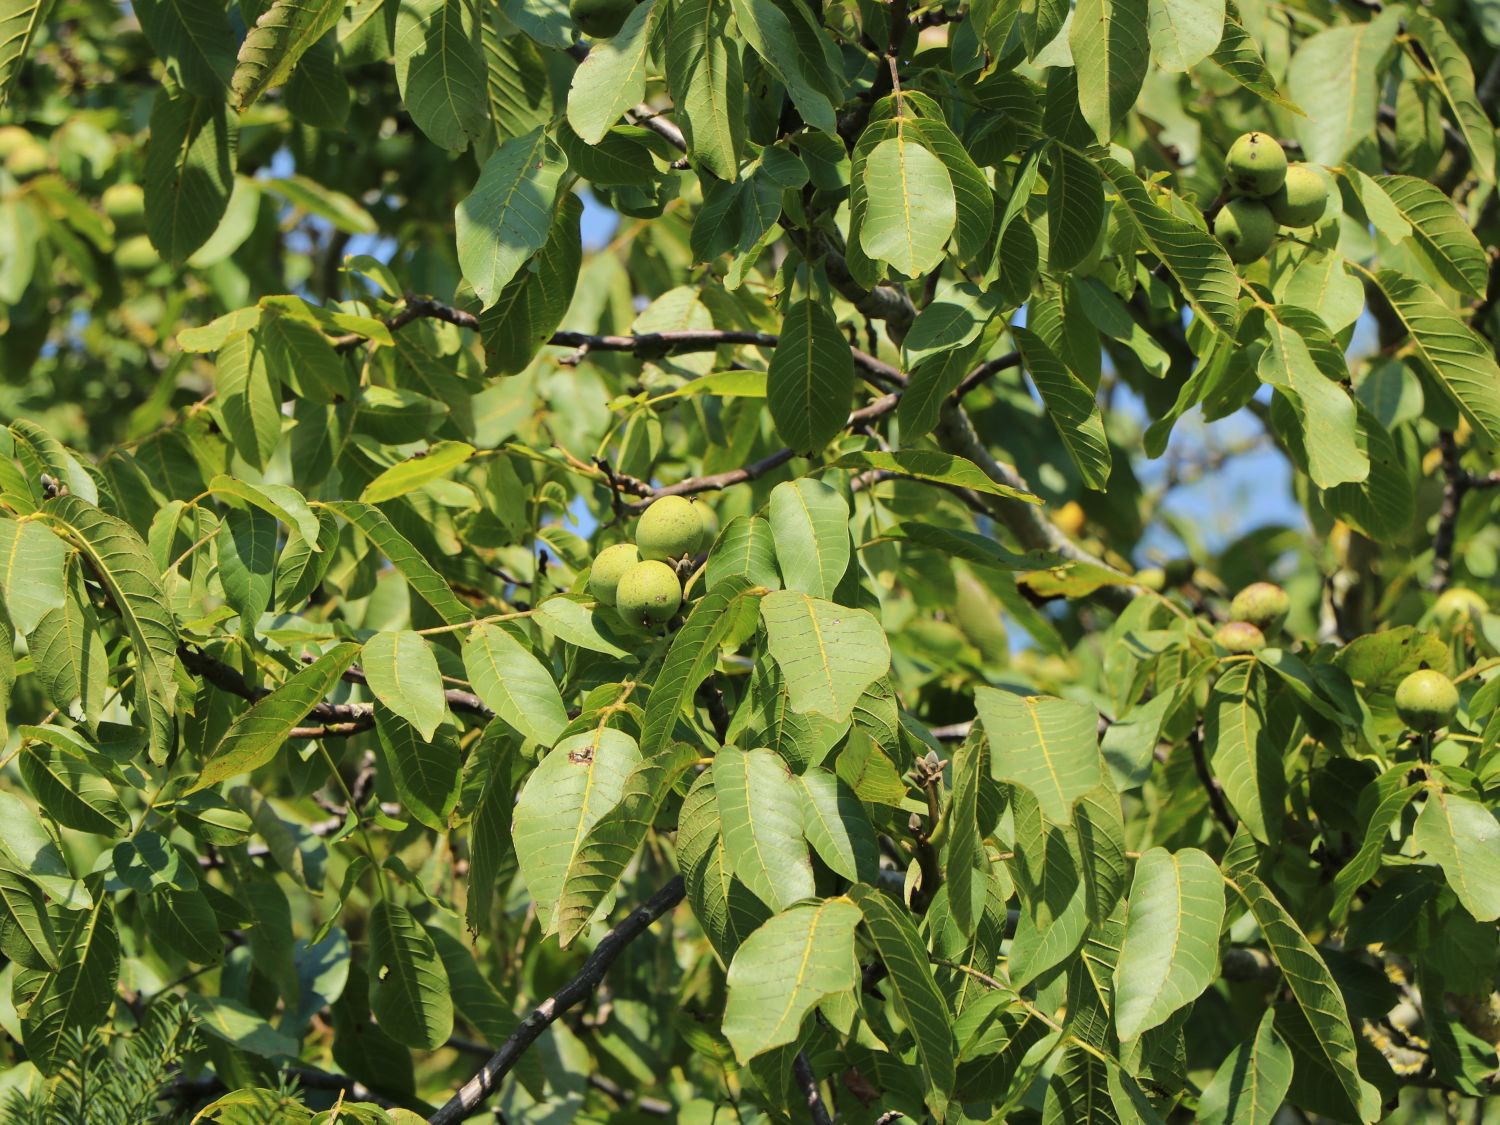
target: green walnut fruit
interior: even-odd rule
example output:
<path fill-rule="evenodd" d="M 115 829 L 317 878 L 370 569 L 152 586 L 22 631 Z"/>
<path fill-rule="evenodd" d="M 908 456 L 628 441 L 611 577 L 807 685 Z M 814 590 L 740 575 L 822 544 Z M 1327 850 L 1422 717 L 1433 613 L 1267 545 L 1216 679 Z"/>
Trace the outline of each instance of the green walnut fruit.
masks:
<path fill-rule="evenodd" d="M 1326 210 L 1329 186 L 1320 172 L 1310 165 L 1299 163 L 1290 166 L 1287 170 L 1284 184 L 1266 200 L 1274 219 L 1283 226 L 1297 228 L 1311 227 L 1321 219 Z"/>
<path fill-rule="evenodd" d="M 112 184 L 101 196 L 101 204 L 105 214 L 114 224 L 118 233 L 133 233 L 144 229 L 145 209 L 144 190 L 139 184 L 129 183 Z"/>
<path fill-rule="evenodd" d="M 1432 608 L 1433 619 L 1443 626 L 1452 627 L 1480 619 L 1488 610 L 1487 602 L 1477 593 L 1461 587 L 1455 587 L 1442 592 Z"/>
<path fill-rule="evenodd" d="M 592 38 L 609 38 L 618 33 L 634 7 L 634 0 L 571 0 L 569 7 L 570 14 L 577 27 Z"/>
<path fill-rule="evenodd" d="M 1246 621 L 1230 621 L 1220 626 L 1214 635 L 1215 642 L 1230 654 L 1249 654 L 1258 652 L 1266 647 L 1266 637 L 1258 627 Z"/>
<path fill-rule="evenodd" d="M 620 577 L 615 593 L 617 609 L 622 616 L 633 624 L 648 628 L 663 625 L 677 612 L 682 600 L 682 587 L 674 570 L 662 561 L 648 560 L 635 564 Z"/>
<path fill-rule="evenodd" d="M 126 239 L 118 244 L 114 253 L 114 260 L 117 268 L 121 273 L 134 276 L 146 274 L 162 262 L 160 256 L 147 235 L 139 234 Z"/>
<path fill-rule="evenodd" d="M 1278 225 L 1268 206 L 1258 199 L 1240 197 L 1229 201 L 1219 212 L 1214 223 L 1214 233 L 1234 262 L 1244 264 L 1259 260 L 1269 250 L 1274 239 Z"/>
<path fill-rule="evenodd" d="M 1444 726 L 1452 719 L 1457 710 L 1459 699 L 1457 688 L 1448 677 L 1434 670 L 1424 669 L 1412 673 L 1403 679 L 1395 692 L 1395 703 L 1398 714 L 1408 726 L 1418 731 L 1429 732 Z"/>
<path fill-rule="evenodd" d="M 667 496 L 654 501 L 639 518 L 635 539 L 643 559 L 664 561 L 697 554 L 704 539 L 704 522 L 692 502 L 682 496 Z"/>
<path fill-rule="evenodd" d="M 28 180 L 48 170 L 51 163 L 50 153 L 46 147 L 29 137 L 27 142 L 13 149 L 5 158 L 5 169 L 16 179 L 22 181 Z"/>
<path fill-rule="evenodd" d="M 1269 197 L 1281 187 L 1286 177 L 1288 164 L 1285 151 L 1275 138 L 1263 132 L 1250 132 L 1240 136 L 1229 149 L 1225 159 L 1226 179 L 1232 191 L 1242 194 L 1262 198 Z"/>
<path fill-rule="evenodd" d="M 0 126 L 0 160 L 7 158 L 14 150 L 29 144 L 34 143 L 34 139 L 26 129 L 15 125 Z"/>
<path fill-rule="evenodd" d="M 1290 608 L 1288 595 L 1281 587 L 1269 582 L 1256 582 L 1242 589 L 1231 602 L 1230 615 L 1233 620 L 1252 624 L 1268 638 L 1274 637 L 1280 630 L 1288 614 Z"/>
<path fill-rule="evenodd" d="M 611 606 L 615 605 L 618 586 L 623 576 L 632 568 L 641 562 L 639 551 L 633 543 L 619 543 L 604 549 L 594 560 L 588 581 L 588 588 L 599 603 Z"/>

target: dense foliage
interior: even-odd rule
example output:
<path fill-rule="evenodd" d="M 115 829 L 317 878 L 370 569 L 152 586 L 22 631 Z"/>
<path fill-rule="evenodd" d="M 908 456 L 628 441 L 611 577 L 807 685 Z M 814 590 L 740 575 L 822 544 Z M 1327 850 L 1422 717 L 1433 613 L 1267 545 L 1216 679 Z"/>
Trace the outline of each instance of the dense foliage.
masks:
<path fill-rule="evenodd" d="M 497 1105 L 508 1120 L 1226 1122 L 1479 1118 L 1498 1078 L 1500 593 L 1495 132 L 1500 11 L 1490 2 L 1179 0 L 551 0 L 0 0 L 0 820 L 0 1114 L 13 1121 L 454 1122 Z M 1251 511 L 1207 510 L 1179 493 L 1249 460 Z"/>

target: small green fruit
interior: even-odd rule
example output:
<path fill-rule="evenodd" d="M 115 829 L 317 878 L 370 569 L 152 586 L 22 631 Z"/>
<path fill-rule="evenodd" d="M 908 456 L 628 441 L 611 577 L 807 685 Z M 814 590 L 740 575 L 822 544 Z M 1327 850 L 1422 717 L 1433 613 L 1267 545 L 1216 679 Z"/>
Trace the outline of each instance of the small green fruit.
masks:
<path fill-rule="evenodd" d="M 1424 669 L 1412 673 L 1403 679 L 1395 692 L 1395 703 L 1398 714 L 1409 727 L 1422 732 L 1430 732 L 1446 725 L 1453 717 L 1457 710 L 1459 699 L 1457 688 L 1448 677 L 1434 670 Z"/>
<path fill-rule="evenodd" d="M 1282 186 L 1287 174 L 1287 159 L 1283 147 L 1267 133 L 1251 132 L 1238 137 L 1225 156 L 1226 179 L 1232 191 L 1261 198 L 1269 197 Z"/>
<path fill-rule="evenodd" d="M 133 183 L 113 184 L 102 193 L 101 202 L 104 213 L 114 224 L 117 232 L 125 234 L 138 232 L 144 228 L 145 208 L 143 187 Z"/>
<path fill-rule="evenodd" d="M 1229 201 L 1219 212 L 1214 223 L 1214 233 L 1235 263 L 1244 264 L 1258 260 L 1269 250 L 1276 234 L 1278 225 L 1268 206 L 1259 200 L 1241 197 Z"/>
<path fill-rule="evenodd" d="M 667 496 L 654 501 L 639 518 L 635 539 L 643 559 L 664 561 L 697 554 L 704 538 L 703 520 L 691 501 L 681 496 Z"/>
<path fill-rule="evenodd" d="M 648 628 L 663 625 L 677 612 L 682 600 L 682 588 L 675 572 L 665 563 L 654 559 L 638 563 L 627 570 L 619 580 L 616 592 L 616 607 L 622 616 L 633 624 Z"/>
<path fill-rule="evenodd" d="M 14 125 L 0 126 L 0 160 L 4 160 L 15 150 L 34 141 L 33 137 L 25 128 Z"/>
<path fill-rule="evenodd" d="M 1215 642 L 1229 653 L 1239 655 L 1258 652 L 1266 647 L 1266 638 L 1260 629 L 1247 621 L 1230 621 L 1220 626 L 1214 635 Z"/>
<path fill-rule="evenodd" d="M 11 151 L 5 158 L 5 169 L 18 181 L 28 180 L 47 171 L 51 164 L 51 157 L 47 148 L 33 139 L 28 138 L 28 142 L 20 145 Z"/>
<path fill-rule="evenodd" d="M 137 276 L 146 274 L 160 264 L 162 259 L 146 234 L 139 234 L 131 237 L 118 244 L 114 253 L 114 259 L 117 269 L 123 274 Z"/>
<path fill-rule="evenodd" d="M 1488 607 L 1486 601 L 1478 594 L 1465 588 L 1455 587 L 1442 592 L 1432 608 L 1433 619 L 1443 627 L 1455 627 L 1480 618 L 1487 612 Z"/>
<path fill-rule="evenodd" d="M 1162 591 L 1166 585 L 1166 575 L 1164 569 L 1157 567 L 1140 569 L 1134 576 L 1136 583 L 1143 588 L 1158 592 Z"/>
<path fill-rule="evenodd" d="M 611 606 L 616 604 L 617 588 L 624 574 L 641 561 L 638 549 L 632 543 L 619 543 L 606 548 L 596 557 L 590 570 L 588 588 L 599 603 Z"/>
<path fill-rule="evenodd" d="M 1274 218 L 1283 226 L 1299 228 L 1311 227 L 1322 218 L 1327 206 L 1329 186 L 1320 172 L 1310 165 L 1300 163 L 1289 166 L 1283 185 L 1266 200 Z"/>
<path fill-rule="evenodd" d="M 569 11 L 574 23 L 588 36 L 598 39 L 609 38 L 618 33 L 634 7 L 634 0 L 570 0 Z"/>
<path fill-rule="evenodd" d="M 1268 638 L 1274 637 L 1280 630 L 1289 612 L 1289 597 L 1282 588 L 1272 583 L 1256 582 L 1242 589 L 1231 602 L 1230 615 L 1233 620 L 1250 623 L 1256 627 Z"/>

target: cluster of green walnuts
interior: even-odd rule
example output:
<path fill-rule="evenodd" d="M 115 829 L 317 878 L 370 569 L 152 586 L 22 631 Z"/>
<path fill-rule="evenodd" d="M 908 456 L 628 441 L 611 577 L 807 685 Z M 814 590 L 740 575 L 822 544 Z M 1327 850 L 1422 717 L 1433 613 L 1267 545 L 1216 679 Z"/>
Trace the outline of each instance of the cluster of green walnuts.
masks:
<path fill-rule="evenodd" d="M 717 530 L 717 520 L 708 505 L 679 496 L 665 496 L 651 503 L 638 520 L 634 543 L 618 543 L 601 551 L 590 568 L 587 588 L 600 604 L 613 607 L 621 618 L 634 627 L 655 631 L 675 617 L 684 599 L 683 573 L 690 572 L 700 552 L 711 542 Z"/>
<path fill-rule="evenodd" d="M 1242 589 L 1231 602 L 1229 621 L 1219 627 L 1214 636 L 1217 645 L 1231 655 L 1246 655 L 1259 652 L 1278 636 L 1290 609 L 1288 595 L 1280 586 L 1266 582 L 1256 582 Z M 1394 700 L 1398 715 L 1409 728 L 1425 735 L 1448 725 L 1456 714 L 1459 702 L 1458 688 L 1448 676 L 1434 669 L 1423 668 L 1406 675 L 1396 689 Z M 1460 621 L 1480 618 L 1488 609 L 1483 599 L 1470 590 L 1455 588 L 1444 591 L 1433 607 L 1433 618 L 1440 625 L 1450 628 Z"/>
<path fill-rule="evenodd" d="M 1306 228 L 1316 224 L 1326 211 L 1329 185 L 1324 173 L 1312 165 L 1300 163 L 1289 165 L 1284 149 L 1276 139 L 1260 131 L 1241 134 L 1226 154 L 1225 190 L 1229 198 L 1214 219 L 1214 233 L 1235 263 L 1246 264 L 1262 258 L 1270 249 L 1279 227 Z"/>
<path fill-rule="evenodd" d="M 113 256 L 117 268 L 125 276 L 142 276 L 161 264 L 162 259 L 146 233 L 145 193 L 139 184 L 122 182 L 110 186 L 101 194 L 101 207 L 116 236 Z M 45 143 L 26 129 L 15 125 L 0 126 L 0 167 L 18 183 L 25 183 L 53 170 L 53 155 Z"/>

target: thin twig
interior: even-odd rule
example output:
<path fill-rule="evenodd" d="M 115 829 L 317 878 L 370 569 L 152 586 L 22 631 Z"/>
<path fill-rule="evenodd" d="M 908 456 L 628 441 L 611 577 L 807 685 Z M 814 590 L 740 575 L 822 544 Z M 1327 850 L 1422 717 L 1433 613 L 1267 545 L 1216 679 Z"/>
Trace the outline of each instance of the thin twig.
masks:
<path fill-rule="evenodd" d="M 1188 740 L 1197 774 L 1206 792 L 1212 812 L 1215 817 L 1231 837 L 1235 834 L 1238 824 L 1226 801 L 1220 783 L 1213 777 L 1208 764 L 1201 729 L 1195 729 L 1189 736 Z"/>
<path fill-rule="evenodd" d="M 1452 576 L 1453 555 L 1456 537 L 1456 527 L 1461 511 L 1463 498 L 1473 483 L 1473 479 L 1461 464 L 1460 455 L 1454 435 L 1450 430 L 1440 430 L 1438 440 L 1444 483 L 1437 525 L 1433 538 L 1433 572 L 1429 584 L 1432 591 L 1441 592 L 1449 586 Z"/>
<path fill-rule="evenodd" d="M 430 1125 L 452 1125 L 467 1118 L 487 1100 L 524 1053 L 563 1013 L 592 995 L 614 961 L 628 944 L 647 930 L 658 918 L 672 910 L 684 897 L 685 889 L 682 877 L 676 876 L 602 938 L 576 975 L 533 1011 L 469 1081 L 462 1086 L 430 1119 Z"/>
<path fill-rule="evenodd" d="M 817 1078 L 808 1059 L 805 1051 L 799 1051 L 794 1061 L 793 1069 L 796 1080 L 804 1095 L 811 1119 L 814 1125 L 832 1125 L 832 1120 L 823 1101 Z"/>

